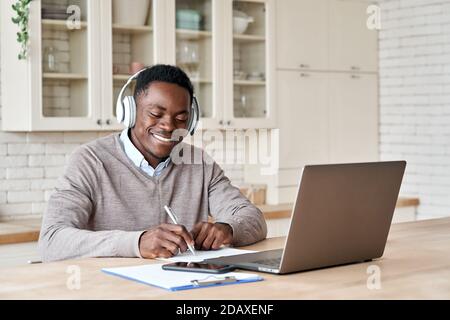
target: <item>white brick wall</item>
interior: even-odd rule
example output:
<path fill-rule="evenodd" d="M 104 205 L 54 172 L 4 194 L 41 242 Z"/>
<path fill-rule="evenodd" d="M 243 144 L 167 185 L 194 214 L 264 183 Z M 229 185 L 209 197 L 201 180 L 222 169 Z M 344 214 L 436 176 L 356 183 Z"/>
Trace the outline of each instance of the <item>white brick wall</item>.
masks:
<path fill-rule="evenodd" d="M 419 218 L 450 216 L 450 0 L 385 0 L 380 2 L 381 10 L 381 29 L 379 35 L 380 61 L 380 151 L 382 160 L 397 159 L 406 159 L 408 163 L 401 194 L 418 196 L 422 204 L 418 210 Z"/>

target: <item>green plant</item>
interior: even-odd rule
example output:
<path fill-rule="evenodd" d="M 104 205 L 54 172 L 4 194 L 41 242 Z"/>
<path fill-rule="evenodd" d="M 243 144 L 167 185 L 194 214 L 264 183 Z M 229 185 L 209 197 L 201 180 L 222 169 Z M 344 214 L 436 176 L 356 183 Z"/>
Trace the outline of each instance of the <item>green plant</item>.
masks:
<path fill-rule="evenodd" d="M 27 52 L 29 36 L 28 31 L 29 4 L 32 0 L 18 0 L 12 5 L 12 9 L 16 12 L 16 16 L 12 17 L 12 21 L 19 26 L 19 32 L 17 32 L 17 40 L 20 45 L 21 43 L 21 50 L 18 56 L 18 60 L 27 59 Z"/>

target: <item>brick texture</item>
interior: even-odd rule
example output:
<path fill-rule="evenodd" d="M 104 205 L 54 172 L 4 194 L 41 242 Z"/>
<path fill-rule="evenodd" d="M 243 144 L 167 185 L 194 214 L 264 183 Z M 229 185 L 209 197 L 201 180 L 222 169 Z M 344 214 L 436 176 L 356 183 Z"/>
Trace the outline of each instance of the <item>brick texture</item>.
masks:
<path fill-rule="evenodd" d="M 421 204 L 418 210 L 419 218 L 450 216 L 450 42 L 450 1 L 444 0 L 380 0 L 381 12 L 381 29 L 379 34 L 380 98 L 380 144 L 381 160 L 404 159 L 408 161 L 406 173 L 401 191 L 405 195 L 411 195 L 420 197 Z"/>

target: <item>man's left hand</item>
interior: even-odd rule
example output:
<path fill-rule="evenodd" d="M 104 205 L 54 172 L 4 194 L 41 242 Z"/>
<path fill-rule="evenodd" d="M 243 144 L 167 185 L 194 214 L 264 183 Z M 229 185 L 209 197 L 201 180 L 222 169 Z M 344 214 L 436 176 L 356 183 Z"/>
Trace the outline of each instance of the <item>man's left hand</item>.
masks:
<path fill-rule="evenodd" d="M 230 225 L 222 223 L 198 222 L 194 227 L 192 231 L 193 238 L 195 242 L 195 248 L 199 250 L 203 250 L 218 249 L 223 245 L 231 244 L 233 239 L 233 231 Z"/>

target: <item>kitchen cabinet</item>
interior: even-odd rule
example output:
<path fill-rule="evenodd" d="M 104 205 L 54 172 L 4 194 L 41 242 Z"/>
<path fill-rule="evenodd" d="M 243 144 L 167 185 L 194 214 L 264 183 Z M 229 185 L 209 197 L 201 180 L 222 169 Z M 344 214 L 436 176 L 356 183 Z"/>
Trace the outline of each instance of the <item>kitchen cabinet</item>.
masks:
<path fill-rule="evenodd" d="M 68 25 L 65 20 L 41 18 L 41 8 L 45 1 L 31 1 L 30 6 L 29 22 L 30 36 L 28 60 L 18 60 L 17 55 L 20 49 L 16 39 L 17 26 L 11 22 L 12 12 L 11 6 L 14 1 L 1 1 L 1 74 L 2 96 L 2 128 L 7 131 L 48 131 L 65 129 L 94 130 L 99 128 L 97 121 L 104 116 L 101 113 L 101 80 L 100 63 L 101 55 L 100 22 L 98 18 L 99 1 L 78 0 L 72 3 L 79 7 L 81 12 L 80 20 L 77 26 Z"/>
<path fill-rule="evenodd" d="M 283 69 L 326 70 L 328 67 L 328 30 L 329 26 L 328 11 L 328 0 L 282 0 L 277 2 L 276 15 L 277 26 L 276 29 L 277 53 L 277 67 Z"/>
<path fill-rule="evenodd" d="M 149 0 L 143 9 L 145 20 L 138 24 L 132 24 L 117 20 L 118 10 L 113 8 L 120 3 L 114 0 L 75 0 L 70 3 L 80 8 L 81 22 L 74 28 L 69 28 L 63 12 L 43 18 L 41 9 L 54 8 L 54 2 L 49 0 L 36 0 L 31 2 L 29 20 L 30 37 L 29 58 L 25 60 L 17 60 L 19 46 L 16 41 L 16 26 L 11 21 L 13 0 L 1 1 L 1 70 L 3 131 L 47 131 L 120 130 L 124 127 L 116 122 L 115 115 L 116 100 L 120 89 L 133 71 L 158 63 L 177 64 L 190 74 L 201 109 L 201 129 L 254 128 L 270 128 L 275 126 L 276 114 L 274 106 L 275 88 L 273 79 L 275 62 L 274 0 Z M 245 30 L 233 30 L 233 15 L 237 10 L 252 19 Z M 185 20 L 189 14 L 199 21 L 197 25 Z"/>
<path fill-rule="evenodd" d="M 277 69 L 326 70 L 356 72 L 377 72 L 377 31 L 369 29 L 366 24 L 369 16 L 366 12 L 369 2 L 361 0 L 284 0 L 277 1 L 276 26 L 277 56 Z"/>
<path fill-rule="evenodd" d="M 297 71 L 279 71 L 277 80 L 278 86 L 277 90 L 279 94 L 278 102 L 279 110 L 280 142 L 280 150 L 279 163 L 282 168 L 300 168 L 307 164 L 311 164 L 321 162 L 327 162 L 329 154 L 329 117 L 328 94 L 328 75 L 324 73 Z"/>
<path fill-rule="evenodd" d="M 330 69 L 338 71 L 347 71 L 378 72 L 378 35 L 377 30 L 372 30 L 367 27 L 367 20 L 369 16 L 366 11 L 369 3 L 364 1 L 346 0 L 329 0 L 329 39 L 330 53 L 329 57 Z"/>
<path fill-rule="evenodd" d="M 377 88 L 378 76 L 375 74 L 330 74 L 329 112 L 330 123 L 330 162 L 358 162 L 379 161 L 378 142 L 378 92 Z"/>

